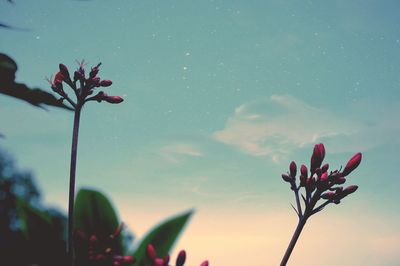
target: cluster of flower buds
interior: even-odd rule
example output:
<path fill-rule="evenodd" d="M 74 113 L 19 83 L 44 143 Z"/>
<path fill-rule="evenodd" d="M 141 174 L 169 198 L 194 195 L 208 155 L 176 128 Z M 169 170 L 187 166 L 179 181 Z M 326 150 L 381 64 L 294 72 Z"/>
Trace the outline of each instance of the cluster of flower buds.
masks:
<path fill-rule="evenodd" d="M 60 101 L 66 100 L 75 108 L 83 106 L 84 103 L 88 101 L 99 101 L 97 102 L 105 101 L 109 103 L 117 104 L 122 102 L 124 100 L 119 96 L 109 96 L 103 91 L 98 92 L 95 96 L 91 96 L 96 88 L 101 87 L 108 87 L 112 85 L 112 80 L 102 80 L 97 75 L 99 71 L 101 63 L 91 68 L 88 77 L 85 76 L 84 62 L 82 61 L 79 65 L 79 67 L 74 73 L 73 77 L 71 78 L 68 68 L 63 64 L 59 64 L 59 72 L 57 72 L 53 80 L 50 79 L 48 80 L 51 85 L 52 90 L 58 94 L 62 97 Z M 76 102 L 73 101 L 64 90 L 63 83 L 67 84 L 74 92 L 76 96 Z"/>
<path fill-rule="evenodd" d="M 168 255 L 163 258 L 158 258 L 155 249 L 153 245 L 149 244 L 147 247 L 147 256 L 151 264 L 151 265 L 148 266 L 170 266 L 169 261 L 170 263 L 170 256 Z M 186 260 L 186 252 L 183 250 L 181 250 L 178 255 L 178 256 L 176 260 L 175 266 L 184 266 L 184 264 Z M 208 266 L 209 262 L 208 261 L 204 261 L 200 266 Z"/>
<path fill-rule="evenodd" d="M 116 249 L 116 239 L 120 234 L 122 230 L 123 225 L 120 225 L 115 232 L 107 237 L 102 237 L 95 235 L 91 235 L 88 239 L 83 231 L 77 230 L 75 234 L 75 244 L 77 265 L 92 266 L 126 266 L 131 265 L 135 262 L 135 258 L 132 256 L 125 256 L 117 254 Z"/>
<path fill-rule="evenodd" d="M 329 168 L 329 164 L 322 165 L 325 155 L 325 146 L 321 143 L 315 145 L 311 158 L 310 165 L 310 172 L 304 164 L 300 166 L 299 186 L 296 182 L 297 167 L 296 163 L 292 161 L 289 166 L 289 172 L 282 174 L 283 180 L 291 184 L 291 189 L 295 191 L 296 197 L 298 197 L 298 193 L 301 187 L 304 187 L 306 195 L 302 195 L 305 206 L 305 215 L 309 216 L 321 210 L 329 203 L 339 204 L 341 199 L 354 192 L 359 188 L 355 184 L 344 188 L 341 186 L 346 182 L 346 178 L 351 172 L 357 168 L 361 161 L 362 157 L 362 153 L 356 153 L 348 162 L 342 171 L 336 170 L 328 172 Z M 317 202 L 320 198 L 327 200 L 324 204 L 316 208 L 314 208 Z M 298 211 L 299 216 L 302 216 L 301 209 L 298 202 Z"/>

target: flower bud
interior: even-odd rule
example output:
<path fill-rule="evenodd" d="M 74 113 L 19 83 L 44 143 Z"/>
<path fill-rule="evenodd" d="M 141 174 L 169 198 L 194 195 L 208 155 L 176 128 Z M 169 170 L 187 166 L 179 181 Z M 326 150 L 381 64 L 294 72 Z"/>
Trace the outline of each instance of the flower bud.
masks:
<path fill-rule="evenodd" d="M 100 79 L 99 77 L 95 77 L 89 80 L 90 84 L 92 84 L 94 86 L 99 87 L 100 85 Z"/>
<path fill-rule="evenodd" d="M 98 241 L 98 239 L 96 235 L 91 235 L 90 239 L 88 240 L 93 243 Z"/>
<path fill-rule="evenodd" d="M 321 197 L 322 199 L 333 200 L 336 194 L 333 192 L 326 192 L 322 194 Z"/>
<path fill-rule="evenodd" d="M 179 252 L 176 262 L 176 266 L 183 266 L 186 260 L 186 252 L 183 250 Z"/>
<path fill-rule="evenodd" d="M 292 178 L 296 178 L 295 177 L 297 173 L 297 167 L 295 162 L 293 160 L 290 164 L 289 169 L 290 171 L 290 175 Z"/>
<path fill-rule="evenodd" d="M 67 67 L 63 64 L 59 64 L 59 68 L 62 75 L 65 81 L 69 81 L 70 79 L 70 75 Z"/>
<path fill-rule="evenodd" d="M 136 260 L 133 256 L 123 256 L 122 262 L 125 263 L 129 264 L 133 264 Z"/>
<path fill-rule="evenodd" d="M 156 252 L 153 245 L 151 244 L 150 243 L 147 247 L 146 252 L 147 252 L 147 256 L 152 260 L 155 260 L 157 256 L 156 253 Z"/>
<path fill-rule="evenodd" d="M 313 174 L 314 173 L 316 169 L 320 167 L 325 155 L 325 149 L 323 144 L 321 142 L 320 144 L 316 144 L 314 147 L 313 153 L 311 159 L 311 165 L 310 170 Z"/>
<path fill-rule="evenodd" d="M 103 87 L 108 87 L 112 85 L 112 81 L 110 80 L 103 80 L 100 82 L 100 86 Z"/>
<path fill-rule="evenodd" d="M 337 177 L 334 181 L 334 183 L 340 185 L 340 184 L 344 184 L 346 182 L 346 178 L 345 178 L 341 176 Z"/>
<path fill-rule="evenodd" d="M 156 266 L 164 266 L 164 260 L 160 258 L 155 258 L 153 261 L 153 265 Z"/>
<path fill-rule="evenodd" d="M 209 266 L 209 262 L 208 261 L 204 261 L 203 264 L 202 262 L 200 266 Z"/>
<path fill-rule="evenodd" d="M 92 68 L 89 74 L 89 77 L 92 78 L 93 78 L 98 74 L 100 65 L 102 64 L 100 62 L 98 65 Z"/>
<path fill-rule="evenodd" d="M 351 185 L 347 187 L 343 190 L 343 193 L 347 194 L 347 195 L 355 192 L 358 188 L 358 186 L 356 185 Z"/>
<path fill-rule="evenodd" d="M 82 70 L 80 69 L 74 72 L 74 81 L 79 80 L 83 80 L 85 77 L 83 68 Z"/>
<path fill-rule="evenodd" d="M 58 83 L 62 83 L 64 78 L 61 72 L 57 72 L 54 78 L 53 84 L 54 83 L 56 86 L 57 84 Z"/>
<path fill-rule="evenodd" d="M 327 170 L 329 169 L 329 164 L 328 163 L 324 164 L 321 168 L 321 172 L 323 173 L 328 171 Z"/>
<path fill-rule="evenodd" d="M 344 169 L 342 173 L 342 176 L 346 176 L 350 174 L 353 170 L 357 168 L 360 163 L 362 158 L 362 154 L 360 152 L 358 153 L 357 153 L 349 160 Z"/>
<path fill-rule="evenodd" d="M 300 171 L 302 176 L 303 176 L 307 177 L 308 173 L 308 171 L 307 167 L 303 164 L 304 165 L 301 165 Z"/>
<path fill-rule="evenodd" d="M 287 174 L 282 174 L 282 179 L 286 182 L 292 182 L 293 178 Z"/>
<path fill-rule="evenodd" d="M 123 98 L 122 98 L 119 96 L 107 96 L 103 99 L 109 103 L 116 104 L 123 102 Z"/>
<path fill-rule="evenodd" d="M 322 173 L 322 174 L 319 178 L 320 181 L 324 182 L 328 180 L 328 176 L 327 172 L 326 172 Z"/>

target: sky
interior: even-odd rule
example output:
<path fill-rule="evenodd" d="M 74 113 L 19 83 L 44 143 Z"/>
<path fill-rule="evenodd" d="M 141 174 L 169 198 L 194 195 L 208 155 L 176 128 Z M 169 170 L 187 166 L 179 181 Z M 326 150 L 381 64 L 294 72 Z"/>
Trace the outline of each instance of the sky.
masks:
<path fill-rule="evenodd" d="M 288 186 L 280 177 L 292 160 L 308 165 L 313 146 L 324 142 L 331 169 L 339 169 L 356 152 L 363 152 L 363 162 L 347 181 L 360 187 L 339 205 L 331 206 L 309 220 L 287 265 L 351 265 L 394 266 L 400 264 L 400 230 L 400 215 L 398 206 L 400 129 L 398 118 L 400 114 L 400 31 L 398 15 L 400 2 L 394 0 L 376 1 L 266 1 L 100 0 L 81 1 L 67 0 L 15 0 L 15 4 L 0 2 L 1 22 L 28 30 L 20 31 L 0 30 L 0 51 L 14 58 L 18 65 L 17 81 L 51 91 L 45 78 L 55 74 L 61 62 L 72 70 L 77 67 L 76 60 L 84 59 L 91 67 L 102 61 L 100 77 L 114 81 L 106 93 L 122 96 L 126 101 L 118 105 L 92 103 L 85 106 L 82 114 L 78 153 L 77 186 L 96 188 L 106 193 L 118 209 L 119 215 L 138 239 L 162 219 L 195 208 L 195 214 L 175 247 L 173 255 L 182 248 L 188 252 L 188 265 L 198 265 L 205 259 L 218 266 L 278 265 L 298 221 L 290 205 L 295 200 Z M 0 131 L 7 137 L 0 140 L 0 147 L 13 155 L 19 167 L 33 172 L 46 204 L 66 211 L 73 113 L 52 108 L 46 111 L 0 94 Z M 316 250 L 319 256 L 311 259 Z"/>

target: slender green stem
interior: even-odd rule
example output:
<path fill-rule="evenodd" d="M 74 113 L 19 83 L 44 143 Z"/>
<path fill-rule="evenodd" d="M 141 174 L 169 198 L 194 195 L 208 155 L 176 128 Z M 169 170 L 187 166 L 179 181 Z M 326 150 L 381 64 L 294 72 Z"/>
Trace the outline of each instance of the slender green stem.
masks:
<path fill-rule="evenodd" d="M 75 113 L 74 120 L 72 140 L 71 154 L 70 175 L 69 198 L 68 220 L 67 237 L 67 253 L 73 265 L 74 259 L 73 234 L 73 219 L 74 209 L 75 187 L 76 168 L 77 156 L 78 140 L 79 132 L 80 114 L 81 110 L 81 106 L 77 105 L 75 109 Z"/>
<path fill-rule="evenodd" d="M 286 265 L 293 250 L 299 237 L 304 226 L 306 222 L 307 218 L 307 216 L 303 216 L 301 220 L 300 218 L 299 221 L 295 231 L 290 242 L 288 247 L 280 264 L 280 266 L 284 266 Z"/>

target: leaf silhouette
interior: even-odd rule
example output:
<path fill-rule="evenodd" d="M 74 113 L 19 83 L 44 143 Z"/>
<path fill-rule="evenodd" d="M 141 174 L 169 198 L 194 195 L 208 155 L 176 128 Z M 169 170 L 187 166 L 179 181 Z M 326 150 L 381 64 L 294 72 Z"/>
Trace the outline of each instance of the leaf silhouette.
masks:
<path fill-rule="evenodd" d="M 5 54 L 0 53 L 0 93 L 23 100 L 37 107 L 41 108 L 46 109 L 43 105 L 53 106 L 70 110 L 74 110 L 72 108 L 64 104 L 52 94 L 41 89 L 37 88 L 30 88 L 24 84 L 15 82 L 15 74 L 18 68 L 16 62 L 12 58 Z"/>
<path fill-rule="evenodd" d="M 193 209 L 185 213 L 171 218 L 165 221 L 150 231 L 144 238 L 133 255 L 136 259 L 134 266 L 143 266 L 147 265 L 148 261 L 146 254 L 146 249 L 148 244 L 152 244 L 157 252 L 158 257 L 163 257 L 167 255 L 170 251 L 172 247 L 175 243 L 193 213 Z"/>

